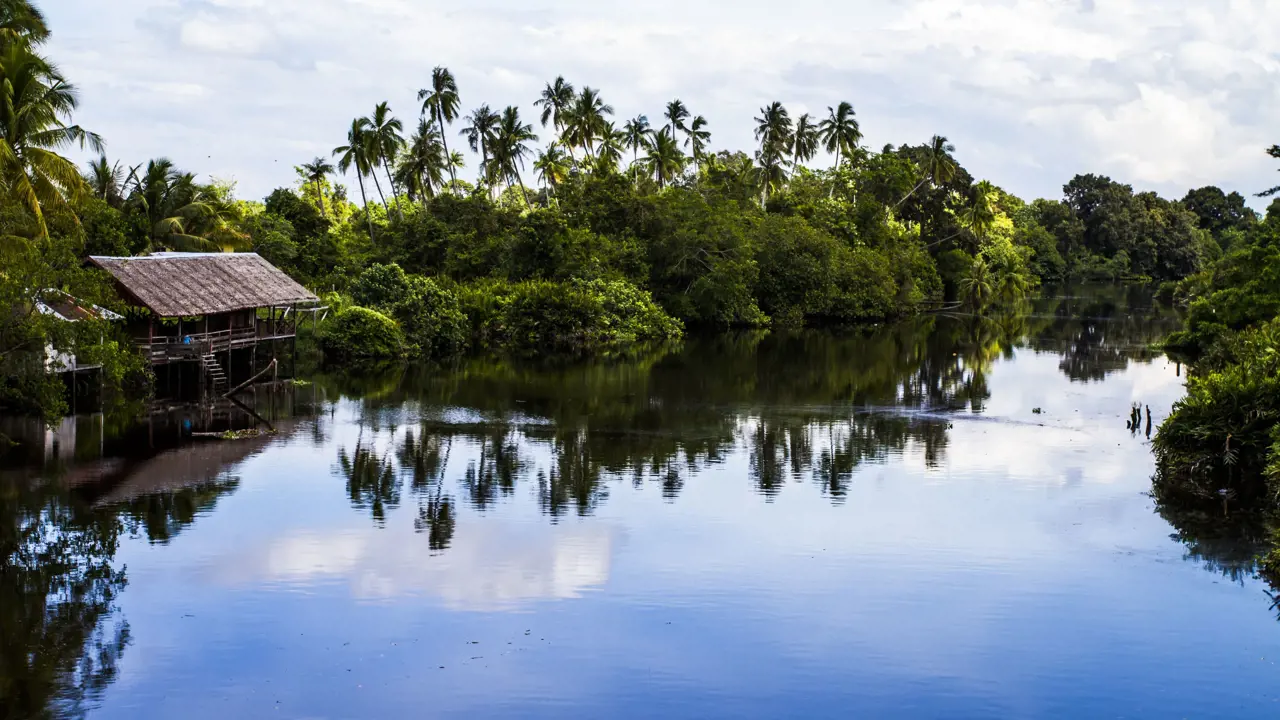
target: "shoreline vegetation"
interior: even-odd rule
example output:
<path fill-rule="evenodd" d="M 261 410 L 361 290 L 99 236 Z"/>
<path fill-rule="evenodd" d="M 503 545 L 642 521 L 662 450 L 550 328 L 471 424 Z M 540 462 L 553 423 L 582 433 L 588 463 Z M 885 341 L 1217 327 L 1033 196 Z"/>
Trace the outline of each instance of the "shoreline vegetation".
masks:
<path fill-rule="evenodd" d="M 786 328 L 890 321 L 954 302 L 977 314 L 1000 315 L 1018 307 L 1039 284 L 1070 279 L 1166 283 L 1167 294 L 1191 301 L 1194 333 L 1197 301 L 1213 284 L 1237 281 L 1220 270 L 1265 226 L 1240 195 L 1205 186 L 1174 202 L 1098 175 L 1078 175 L 1065 185 L 1062 199 L 1025 201 L 964 169 L 947 139 L 870 148 L 852 103 L 835 101 L 825 112 L 795 114 L 781 102 L 767 103 L 749 118 L 757 145 L 745 151 L 713 149 L 712 122 L 677 98 L 651 116 L 622 114 L 596 90 L 556 77 L 536 96 L 500 109 L 465 98 L 448 68 L 435 67 L 403 120 L 384 102 L 336 132 L 333 152 L 298 166 L 295 181 L 258 201 L 238 198 L 231 183 L 201 180 L 163 156 L 131 166 L 109 158 L 103 138 L 76 124 L 77 89 L 43 53 L 50 30 L 37 6 L 24 0 L 0 1 L 0 73 L 7 104 L 0 102 L 0 254 L 0 378 L 0 412 L 34 414 L 51 423 L 68 411 L 62 381 L 45 370 L 46 353 L 74 352 L 103 365 L 103 396 L 111 402 L 148 394 L 149 369 L 116 328 L 97 318 L 66 324 L 38 311 L 42 298 L 55 291 L 117 311 L 126 309 L 103 274 L 83 266 L 87 255 L 131 256 L 161 251 L 255 251 L 321 296 L 335 310 L 316 340 L 332 368 L 377 360 L 437 360 L 475 351 L 527 355 L 613 351 L 724 328 Z M 100 155 L 82 169 L 63 154 L 71 149 Z M 355 179 L 354 190 L 338 183 L 339 173 Z"/>
<path fill-rule="evenodd" d="M 1179 282 L 1167 284 L 1160 290 L 1186 309 L 1185 328 L 1165 339 L 1165 351 L 1188 364 L 1187 394 L 1160 428 L 1153 442 L 1157 463 L 1154 491 L 1157 502 L 1184 523 L 1179 531 L 1206 537 L 1249 537 L 1268 550 L 1259 563 L 1263 576 L 1280 591 L 1280 265 L 1280 200 L 1275 200 L 1264 218 L 1232 221 L 1220 231 L 1231 234 L 1223 256 Z M 1264 198 L 1280 194 L 1279 186 L 1258 194 Z M 1271 146 L 1267 154 L 1280 159 L 1280 146 Z"/>

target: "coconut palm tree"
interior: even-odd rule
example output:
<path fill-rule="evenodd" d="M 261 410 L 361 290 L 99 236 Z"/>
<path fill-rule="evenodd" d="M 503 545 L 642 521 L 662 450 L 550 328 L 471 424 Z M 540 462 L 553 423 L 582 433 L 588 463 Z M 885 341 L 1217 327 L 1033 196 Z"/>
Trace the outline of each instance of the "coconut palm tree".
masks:
<path fill-rule="evenodd" d="M 529 143 L 537 141 L 537 135 L 533 131 L 533 126 L 522 121 L 517 107 L 509 106 L 503 111 L 498 127 L 493 152 L 494 160 L 498 170 L 507 180 L 509 187 L 513 179 L 519 185 L 526 204 L 529 204 L 527 190 L 523 184 L 520 171 L 524 166 L 524 159 L 530 152 Z"/>
<path fill-rule="evenodd" d="M 118 161 L 113 164 L 109 162 L 105 155 L 101 155 L 98 159 L 91 161 L 85 174 L 85 179 L 88 183 L 91 191 L 94 196 L 105 201 L 113 207 L 119 208 L 124 202 L 124 188 L 128 174 Z"/>
<path fill-rule="evenodd" d="M 834 167 L 839 170 L 842 163 L 852 159 L 862 138 L 862 134 L 852 105 L 848 102 L 842 102 L 835 108 L 829 107 L 829 116 L 818 125 L 819 137 L 825 149 L 836 156 Z"/>
<path fill-rule="evenodd" d="M 810 114 L 806 113 L 798 118 L 796 122 L 792 147 L 792 154 L 796 163 L 800 164 L 808 161 L 814 157 L 818 149 L 820 140 L 818 126 Z"/>
<path fill-rule="evenodd" d="M 687 136 L 685 145 L 691 147 L 691 154 L 695 162 L 701 162 L 705 154 L 705 150 L 710 140 L 711 132 L 707 130 L 708 122 L 704 116 L 699 115 L 693 118 L 686 131 Z"/>
<path fill-rule="evenodd" d="M 664 115 L 668 121 L 671 132 L 671 137 L 676 138 L 678 131 L 686 131 L 685 121 L 690 117 L 690 113 L 687 107 L 681 100 L 675 99 L 667 104 Z"/>
<path fill-rule="evenodd" d="M 485 184 L 491 184 L 492 178 L 489 173 L 490 165 L 490 151 L 493 146 L 496 135 L 500 117 L 489 108 L 487 104 L 481 106 L 463 119 L 465 124 L 461 133 L 467 140 L 471 151 L 481 154 L 481 174 L 480 181 Z"/>
<path fill-rule="evenodd" d="M 968 273 L 959 281 L 960 300 L 971 309 L 979 311 L 988 306 L 994 296 L 995 286 L 990 268 L 983 256 L 979 255 L 971 265 Z"/>
<path fill-rule="evenodd" d="M 638 163 L 638 153 L 641 148 L 648 148 L 653 131 L 646 115 L 640 115 L 626 122 L 623 129 L 626 139 L 626 146 L 633 151 L 633 158 L 632 167 Z"/>
<path fill-rule="evenodd" d="M 64 80 L 55 68 L 22 43 L 11 43 L 0 49 L 0 181 L 13 199 L 31 214 L 36 235 L 47 236 L 44 207 L 66 208 L 69 200 L 89 189 L 74 162 L 57 153 L 60 149 L 76 146 L 102 152 L 102 141 L 97 135 L 68 122 L 79 101 L 75 88 Z"/>
<path fill-rule="evenodd" d="M 444 172 L 448 170 L 442 135 L 439 131 L 434 120 L 426 117 L 420 119 L 418 128 L 410 140 L 407 151 L 403 154 L 396 170 L 397 181 L 404 187 L 411 200 L 425 200 L 435 195 L 435 188 L 444 186 Z"/>
<path fill-rule="evenodd" d="M 919 182 L 895 205 L 895 209 L 900 206 L 927 182 L 936 187 L 947 184 L 953 180 L 958 169 L 958 165 L 950 153 L 955 153 L 955 148 L 944 136 L 934 135 L 924 153 L 922 164 L 923 176 Z"/>
<path fill-rule="evenodd" d="M 974 236 L 980 242 L 985 239 L 993 226 L 996 218 L 996 210 L 991 201 L 996 189 L 994 185 L 988 181 L 984 180 L 974 186 L 969 207 L 964 210 L 961 218 L 964 225 Z"/>
<path fill-rule="evenodd" d="M 449 158 L 450 154 L 447 143 L 446 132 L 450 124 L 457 119 L 460 103 L 457 84 L 455 78 L 447 68 L 438 66 L 433 69 L 431 88 L 418 90 L 418 98 L 423 104 L 422 112 L 433 118 L 440 129 L 439 139 L 443 145 L 444 156 Z M 453 168 L 449 167 L 450 178 L 456 185 L 456 179 Z"/>
<path fill-rule="evenodd" d="M 558 186 L 568 179 L 571 168 L 571 160 L 567 154 L 560 149 L 560 144 L 556 142 L 551 142 L 544 152 L 540 152 L 533 165 L 540 181 L 554 193 Z"/>
<path fill-rule="evenodd" d="M 762 108 L 760 117 L 755 118 L 757 125 L 754 135 L 761 145 L 756 157 L 761 168 L 764 182 L 763 199 L 767 201 L 770 191 L 780 188 L 786 177 L 785 167 L 787 163 L 794 136 L 792 122 L 786 109 L 779 101 Z"/>
<path fill-rule="evenodd" d="M 372 173 L 372 162 L 368 151 L 369 143 L 366 138 L 368 131 L 367 119 L 355 118 L 348 132 L 347 144 L 334 149 L 331 154 L 338 158 L 337 163 L 338 170 L 345 174 L 354 167 L 360 190 L 362 206 L 365 210 L 371 241 L 374 235 L 371 215 L 368 211 L 368 201 L 363 180 L 365 176 Z"/>
<path fill-rule="evenodd" d="M 617 129 L 612 121 L 606 121 L 601 130 L 599 150 L 594 168 L 599 171 L 614 172 L 620 163 L 624 152 L 627 146 L 627 135 L 625 131 Z"/>
<path fill-rule="evenodd" d="M 229 193 L 212 186 L 204 186 L 197 183 L 193 174 L 180 171 L 168 159 L 160 158 L 149 162 L 143 173 L 134 175 L 130 194 L 127 202 L 147 219 L 149 232 L 149 251 L 162 249 L 184 251 L 218 251 L 243 245 L 248 238 L 234 227 L 238 217 L 237 205 Z"/>
<path fill-rule="evenodd" d="M 307 179 L 315 185 L 317 196 L 322 217 L 327 217 L 323 192 L 323 182 L 328 175 L 334 173 L 335 167 L 322 157 L 316 157 L 312 162 L 304 164 L 301 168 Z"/>
<path fill-rule="evenodd" d="M 388 103 L 384 101 L 378 104 L 369 119 L 369 131 L 366 135 L 366 139 L 370 144 L 371 153 L 374 158 L 381 161 L 393 194 L 393 200 L 396 196 L 396 187 L 391 177 L 390 166 L 406 143 L 402 137 L 403 127 L 401 121 L 392 115 Z M 374 178 L 377 186 L 377 178 L 375 173 Z"/>
<path fill-rule="evenodd" d="M 0 0 L 0 47 L 15 43 L 30 47 L 41 45 L 48 39 L 50 32 L 43 13 L 27 0 Z"/>
<path fill-rule="evenodd" d="M 649 173 L 657 180 L 660 188 L 664 188 L 683 171 L 685 164 L 685 157 L 679 148 L 678 142 L 665 126 L 654 138 L 648 150 L 645 162 Z"/>
<path fill-rule="evenodd" d="M 588 157 L 594 159 L 595 140 L 602 136 L 606 121 L 605 116 L 615 114 L 612 106 L 604 103 L 597 90 L 584 86 L 575 100 L 566 124 L 564 135 L 568 146 L 577 145 L 584 148 Z"/>
<path fill-rule="evenodd" d="M 540 121 L 543 127 L 552 125 L 557 134 L 563 132 L 576 98 L 575 90 L 572 84 L 568 83 L 563 76 L 558 76 L 553 83 L 548 83 L 542 91 L 539 100 L 535 101 L 534 105 L 541 108 Z"/>

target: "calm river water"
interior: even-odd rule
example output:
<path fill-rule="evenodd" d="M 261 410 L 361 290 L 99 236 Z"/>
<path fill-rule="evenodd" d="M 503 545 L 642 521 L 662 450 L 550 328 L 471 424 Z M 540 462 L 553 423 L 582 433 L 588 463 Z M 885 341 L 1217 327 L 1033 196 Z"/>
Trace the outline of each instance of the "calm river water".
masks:
<path fill-rule="evenodd" d="M 256 397 L 255 409 L 279 431 L 274 437 L 236 441 L 199 440 L 190 432 L 253 425 L 243 412 L 172 410 L 135 425 L 82 416 L 32 440 L 0 473 L 0 717 L 195 718 L 520 717 L 1280 718 L 1280 625 L 1265 585 L 1253 577 L 1249 542 L 1198 536 L 1190 523 L 1169 524 L 1147 495 L 1153 464 L 1145 427 L 1125 429 L 1131 404 L 1149 405 L 1157 425 L 1183 391 L 1177 366 L 1146 348 L 1179 322 L 1136 289 L 1092 288 L 1048 294 L 1025 313 L 996 321 L 940 316 L 855 331 L 724 335 L 632 357 L 565 365 L 469 362 L 455 369 L 313 378 L 312 384 Z"/>

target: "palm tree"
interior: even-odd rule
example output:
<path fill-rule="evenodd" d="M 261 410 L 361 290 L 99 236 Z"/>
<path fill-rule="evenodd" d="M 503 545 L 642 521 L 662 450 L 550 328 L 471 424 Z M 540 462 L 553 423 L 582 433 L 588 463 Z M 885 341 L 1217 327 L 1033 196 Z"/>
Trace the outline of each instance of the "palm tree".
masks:
<path fill-rule="evenodd" d="M 1031 280 L 1016 261 L 1016 257 L 1008 253 L 1001 253 L 999 257 L 991 264 L 996 278 L 995 285 L 995 294 L 1002 302 L 1011 304 L 1023 298 L 1031 287 Z"/>
<path fill-rule="evenodd" d="M 797 164 L 806 162 L 814 157 L 819 146 L 820 135 L 818 127 L 810 114 L 806 113 L 797 118 L 792 148 L 792 154 Z"/>
<path fill-rule="evenodd" d="M 381 160 L 395 200 L 396 188 L 391 176 L 390 165 L 405 144 L 402 136 L 403 128 L 401 121 L 392 115 L 388 103 L 384 101 L 377 105 L 369 120 L 369 131 L 366 135 L 366 139 L 370 144 L 371 153 L 374 159 Z M 375 185 L 379 184 L 374 173 Z"/>
<path fill-rule="evenodd" d="M 234 228 L 238 215 L 236 203 L 229 193 L 212 186 L 203 186 L 195 182 L 194 174 L 181 172 L 168 159 L 161 158 L 149 161 L 144 172 L 134 175 L 128 202 L 147 218 L 149 231 L 149 250 L 163 249 L 180 250 L 218 251 L 243 244 L 247 237 Z"/>
<path fill-rule="evenodd" d="M 973 262 L 967 275 L 959 282 L 960 298 L 966 305 L 975 310 L 981 310 L 989 305 L 994 294 L 995 289 L 989 266 L 980 254 Z"/>
<path fill-rule="evenodd" d="M 571 169 L 570 159 L 568 155 L 560 149 L 559 143 L 553 141 L 544 151 L 540 153 L 533 164 L 534 168 L 538 175 L 540 181 L 546 186 L 550 188 L 553 193 L 560 184 L 567 180 Z"/>
<path fill-rule="evenodd" d="M 908 194 L 895 205 L 895 209 L 900 206 L 927 182 L 936 187 L 947 184 L 953 180 L 958 169 L 958 165 L 951 155 L 955 151 L 955 147 L 942 136 L 934 135 L 924 153 L 923 162 L 924 175 Z"/>
<path fill-rule="evenodd" d="M 686 128 L 684 123 L 690 116 L 689 110 L 681 100 L 675 99 L 667 104 L 664 115 L 670 123 L 671 133 L 672 138 L 676 137 L 678 131 L 684 131 Z"/>
<path fill-rule="evenodd" d="M 331 154 L 338 158 L 337 165 L 339 171 L 345 174 L 354 166 L 361 194 L 362 206 L 365 211 L 371 241 L 374 235 L 372 217 L 368 210 L 368 201 L 362 178 L 372 173 L 372 165 L 368 151 L 369 144 L 366 138 L 368 131 L 368 121 L 364 118 L 358 118 L 353 120 L 347 136 L 347 144 L 334 149 Z"/>
<path fill-rule="evenodd" d="M 606 121 L 605 116 L 614 114 L 613 107 L 604 103 L 597 90 L 584 86 L 575 101 L 566 124 L 565 134 L 568 146 L 577 145 L 584 147 L 588 157 L 594 158 L 595 139 L 602 136 Z"/>
<path fill-rule="evenodd" d="M 409 142 L 408 149 L 402 156 L 396 170 L 397 180 L 412 200 L 416 199 L 424 201 L 435 194 L 435 188 L 444 186 L 444 172 L 449 169 L 443 145 L 443 140 L 434 120 L 425 117 L 419 120 L 419 126 Z"/>
<path fill-rule="evenodd" d="M 445 156 L 449 157 L 446 134 L 448 127 L 458 116 L 460 102 L 456 80 L 447 68 L 438 66 L 433 69 L 431 88 L 419 90 L 418 98 L 423 104 L 423 113 L 431 116 L 441 131 L 440 136 Z M 452 167 L 449 167 L 450 178 L 456 185 L 456 178 Z"/>
<path fill-rule="evenodd" d="M 994 185 L 988 181 L 984 180 L 974 186 L 970 205 L 963 213 L 961 218 L 965 226 L 980 242 L 985 239 L 996 219 L 996 209 L 992 204 L 991 199 L 996 189 Z"/>
<path fill-rule="evenodd" d="M 90 162 L 85 177 L 94 196 L 105 201 L 113 207 L 119 208 L 123 204 L 124 198 L 124 187 L 126 180 L 126 174 L 125 170 L 118 161 L 113 164 L 109 162 L 105 155 L 101 155 L 98 159 Z"/>
<path fill-rule="evenodd" d="M 12 43 L 33 47 L 44 43 L 50 34 L 46 20 L 42 12 L 27 0 L 0 0 L 0 46 L 7 46 Z"/>
<path fill-rule="evenodd" d="M 639 149 L 648 147 L 653 133 L 647 116 L 640 115 L 635 118 L 626 122 L 623 129 L 626 139 L 626 146 L 633 150 L 633 167 L 638 161 L 638 155 Z"/>
<path fill-rule="evenodd" d="M 829 107 L 829 116 L 818 125 L 819 136 L 826 150 L 836 156 L 834 168 L 838 170 L 843 162 L 852 158 L 862 138 L 859 124 L 855 117 L 854 107 L 848 102 L 842 102 L 835 108 Z"/>
<path fill-rule="evenodd" d="M 708 122 L 704 116 L 698 115 L 692 121 L 686 130 L 687 136 L 686 145 L 691 147 L 691 154 L 695 161 L 700 163 L 704 156 L 706 147 L 709 143 L 711 134 L 707 129 Z"/>
<path fill-rule="evenodd" d="M 683 171 L 685 159 L 679 148 L 679 144 L 665 126 L 653 139 L 646 158 L 646 165 L 651 175 L 657 180 L 660 188 L 664 188 Z"/>
<path fill-rule="evenodd" d="M 597 170 L 602 170 L 608 172 L 614 172 L 621 161 L 624 152 L 627 146 L 627 135 L 625 131 L 617 129 L 612 121 L 606 121 L 603 126 L 600 137 L 600 146 L 595 166 Z"/>
<path fill-rule="evenodd" d="M 565 127 L 576 97 L 573 85 L 567 82 L 563 76 L 558 76 L 553 83 L 548 83 L 541 93 L 540 99 L 534 102 L 535 106 L 541 108 L 540 120 L 543 127 L 551 124 L 557 133 L 561 133 Z"/>
<path fill-rule="evenodd" d="M 306 176 L 315 186 L 322 217 L 327 217 L 323 192 L 323 182 L 328 175 L 334 172 L 334 166 L 322 157 L 316 157 L 312 162 L 302 165 L 301 169 Z"/>
<path fill-rule="evenodd" d="M 509 186 L 512 179 L 520 186 L 526 205 L 529 204 L 527 191 L 522 181 L 520 171 L 524 165 L 524 159 L 529 153 L 528 143 L 538 140 L 537 135 L 533 133 L 533 125 L 522 123 L 518 108 L 514 106 L 508 106 L 503 113 L 498 127 L 493 155 L 496 168 L 507 178 Z"/>
<path fill-rule="evenodd" d="M 43 212 L 46 206 L 66 208 L 69 200 L 88 188 L 75 163 L 56 152 L 62 148 L 76 146 L 102 153 L 102 142 L 98 136 L 68 122 L 78 103 L 77 90 L 62 78 L 55 68 L 22 43 L 12 43 L 0 49 L 0 182 L 14 199 L 31 214 L 38 236 L 48 236 Z"/>
<path fill-rule="evenodd" d="M 487 104 L 481 106 L 463 119 L 466 124 L 460 134 L 467 139 L 471 151 L 481 154 L 481 183 L 489 184 L 492 179 L 489 174 L 490 164 L 490 152 L 496 135 L 500 117 L 489 108 Z"/>
<path fill-rule="evenodd" d="M 756 124 L 755 137 L 761 144 L 756 158 L 762 169 L 764 182 L 763 199 L 767 200 L 770 191 L 779 188 L 786 177 L 785 166 L 793 141 L 793 132 L 792 123 L 785 107 L 778 101 L 762 108 L 760 117 L 755 118 Z"/>

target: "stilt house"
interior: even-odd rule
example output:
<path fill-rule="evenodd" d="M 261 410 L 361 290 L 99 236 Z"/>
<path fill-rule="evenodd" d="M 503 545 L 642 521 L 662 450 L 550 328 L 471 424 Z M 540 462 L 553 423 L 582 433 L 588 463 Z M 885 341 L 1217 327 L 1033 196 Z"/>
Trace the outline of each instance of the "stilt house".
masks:
<path fill-rule="evenodd" d="M 215 385 L 226 383 L 225 371 L 218 359 L 225 357 L 228 366 L 234 351 L 250 351 L 255 357 L 259 344 L 296 339 L 299 308 L 316 309 L 318 298 L 256 253 L 160 253 L 136 257 L 90 257 L 88 261 L 112 275 L 123 300 L 149 312 L 132 314 L 128 324 L 135 342 L 153 366 L 185 362 L 201 363 Z"/>

